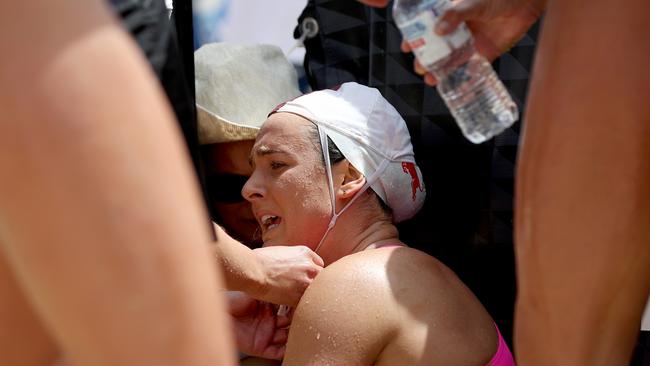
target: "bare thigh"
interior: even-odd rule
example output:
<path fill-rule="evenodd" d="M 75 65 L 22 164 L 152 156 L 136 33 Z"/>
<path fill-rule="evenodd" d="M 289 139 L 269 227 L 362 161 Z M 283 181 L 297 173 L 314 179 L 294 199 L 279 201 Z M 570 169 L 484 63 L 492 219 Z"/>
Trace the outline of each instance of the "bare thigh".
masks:
<path fill-rule="evenodd" d="M 44 328 L 22 292 L 9 267 L 3 254 L 0 249 L 0 325 L 0 364 L 5 365 L 23 366 L 38 365 L 53 365 L 59 357 L 59 352 L 56 344 Z"/>

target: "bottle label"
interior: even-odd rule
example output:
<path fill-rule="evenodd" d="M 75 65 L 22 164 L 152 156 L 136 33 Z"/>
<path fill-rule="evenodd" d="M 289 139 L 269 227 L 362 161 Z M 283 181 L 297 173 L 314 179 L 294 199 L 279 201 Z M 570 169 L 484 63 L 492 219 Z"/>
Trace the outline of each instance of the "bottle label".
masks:
<path fill-rule="evenodd" d="M 415 55 L 421 64 L 425 66 L 430 65 L 446 57 L 455 49 L 460 47 L 471 38 L 471 34 L 464 23 L 459 26 L 452 34 L 442 37 L 435 34 L 434 29 L 438 18 L 442 15 L 449 5 L 449 1 L 433 1 L 429 0 L 424 2 L 422 5 L 427 7 L 422 12 L 410 20 L 400 24 L 400 28 L 405 39 L 409 44 Z"/>

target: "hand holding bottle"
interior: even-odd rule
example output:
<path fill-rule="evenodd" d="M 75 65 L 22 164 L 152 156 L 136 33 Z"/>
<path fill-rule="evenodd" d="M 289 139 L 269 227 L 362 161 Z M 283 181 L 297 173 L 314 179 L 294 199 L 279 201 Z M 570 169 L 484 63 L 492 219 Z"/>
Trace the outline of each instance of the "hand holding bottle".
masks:
<path fill-rule="evenodd" d="M 435 34 L 434 29 L 440 26 L 442 17 L 454 6 L 449 0 L 394 0 L 392 13 L 394 21 L 422 67 L 438 79 L 437 90 L 452 114 L 465 137 L 473 143 L 481 143 L 499 134 L 512 125 L 519 117 L 518 108 L 488 61 L 476 51 L 474 38 L 464 22 L 457 23 L 455 30 L 444 36 Z M 445 29 L 449 30 L 448 23 L 442 23 Z"/>
<path fill-rule="evenodd" d="M 472 32 L 477 51 L 491 61 L 512 47 L 539 17 L 545 8 L 547 0 L 457 0 L 452 2 L 452 6 L 439 18 L 435 30 L 438 35 L 447 35 L 453 32 L 464 21 Z M 413 67 L 417 73 L 424 76 L 425 84 L 435 85 L 437 81 L 434 76 L 426 71 L 416 60 Z M 405 52 L 411 52 L 411 47 L 404 41 L 401 48 Z"/>

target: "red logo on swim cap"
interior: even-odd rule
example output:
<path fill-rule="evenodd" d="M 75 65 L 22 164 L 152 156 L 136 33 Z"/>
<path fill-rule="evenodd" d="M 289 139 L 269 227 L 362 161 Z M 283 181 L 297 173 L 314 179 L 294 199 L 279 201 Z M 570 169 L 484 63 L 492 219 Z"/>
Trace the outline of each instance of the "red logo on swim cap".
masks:
<path fill-rule="evenodd" d="M 420 181 L 416 168 L 415 164 L 410 162 L 402 162 L 402 167 L 404 172 L 407 173 L 411 176 L 412 196 L 412 200 L 415 201 L 416 199 L 416 192 L 418 188 L 421 191 L 424 191 Z"/>

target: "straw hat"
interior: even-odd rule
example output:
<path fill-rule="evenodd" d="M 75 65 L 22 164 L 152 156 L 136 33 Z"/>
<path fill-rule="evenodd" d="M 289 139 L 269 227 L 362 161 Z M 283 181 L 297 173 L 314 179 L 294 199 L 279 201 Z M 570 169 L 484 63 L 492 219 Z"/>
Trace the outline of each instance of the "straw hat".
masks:
<path fill-rule="evenodd" d="M 298 85 L 296 71 L 278 47 L 270 45 L 238 45 L 223 43 L 211 43 L 203 46 L 195 52 L 195 80 L 199 143 L 207 144 L 255 139 L 260 127 L 274 107 L 301 94 Z"/>

